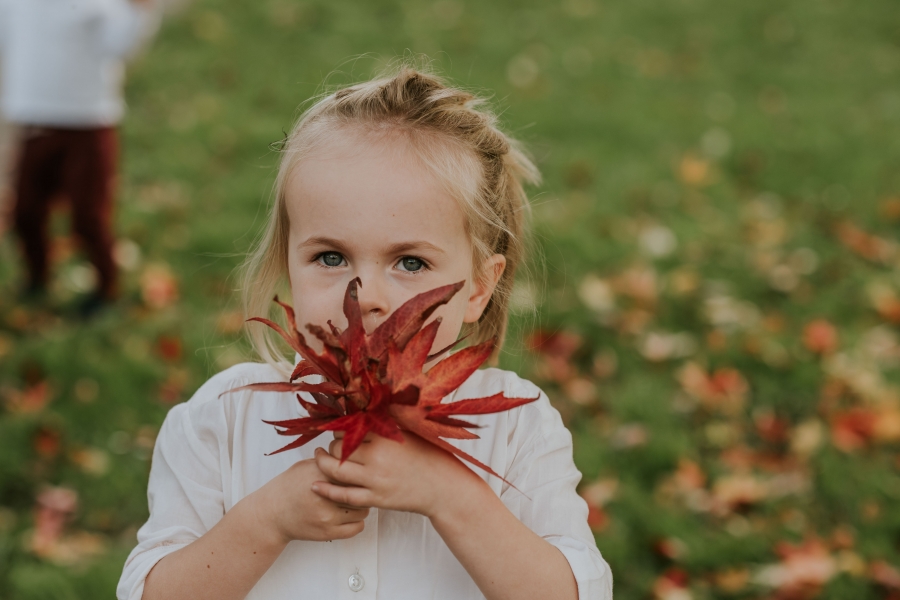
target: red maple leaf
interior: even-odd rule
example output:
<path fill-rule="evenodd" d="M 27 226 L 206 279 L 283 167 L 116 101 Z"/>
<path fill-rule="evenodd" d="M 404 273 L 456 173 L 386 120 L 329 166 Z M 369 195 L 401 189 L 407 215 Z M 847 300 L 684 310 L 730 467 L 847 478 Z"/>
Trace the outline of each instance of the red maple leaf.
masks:
<path fill-rule="evenodd" d="M 349 325 L 342 331 L 328 321 L 329 330 L 309 323 L 305 328 L 323 343 L 323 353 L 316 353 L 297 329 L 293 308 L 275 299 L 286 313 L 288 331 L 270 320 L 257 317 L 249 320 L 263 323 L 274 329 L 302 357 L 287 382 L 255 383 L 231 390 L 294 392 L 309 416 L 279 421 L 264 421 L 276 427 L 279 434 L 298 438 L 271 454 L 303 446 L 326 431 L 345 431 L 341 461 L 347 460 L 369 432 L 403 443 L 401 431 L 406 430 L 502 479 L 498 474 L 487 465 L 442 439 L 478 439 L 477 435 L 467 429 L 479 426 L 456 417 L 501 412 L 532 402 L 538 398 L 509 398 L 500 393 L 486 397 L 442 403 L 443 398 L 460 386 L 489 358 L 495 346 L 495 339 L 460 350 L 443 359 L 426 372 L 422 369 L 426 363 L 453 348 L 459 341 L 433 354 L 429 354 L 441 322 L 440 317 L 425 323 L 438 307 L 448 302 L 463 287 L 463 282 L 445 286 L 417 295 L 401 306 L 370 334 L 365 333 L 358 298 L 359 278 L 348 283 L 342 307 Z M 297 381 L 309 375 L 319 375 L 325 380 L 317 384 Z M 315 402 L 305 401 L 298 392 L 308 392 Z"/>

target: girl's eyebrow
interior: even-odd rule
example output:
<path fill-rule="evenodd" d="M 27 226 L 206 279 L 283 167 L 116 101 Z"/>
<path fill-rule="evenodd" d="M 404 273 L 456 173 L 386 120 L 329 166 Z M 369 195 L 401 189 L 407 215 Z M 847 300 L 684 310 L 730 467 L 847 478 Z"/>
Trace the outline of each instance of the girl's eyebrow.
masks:
<path fill-rule="evenodd" d="M 314 237 L 311 237 L 297 245 L 297 249 L 300 250 L 310 247 L 321 246 L 330 247 L 342 252 L 346 252 L 348 248 L 344 243 L 339 240 L 321 236 Z"/>
<path fill-rule="evenodd" d="M 427 250 L 441 254 L 447 254 L 444 250 L 437 246 L 429 242 L 422 240 L 417 241 L 412 241 L 395 243 L 387 247 L 385 251 L 386 254 L 401 254 L 407 252 Z M 310 247 L 328 247 L 344 253 L 348 253 L 348 247 L 342 241 L 332 238 L 321 236 L 314 236 L 298 244 L 297 249 L 300 250 Z"/>
<path fill-rule="evenodd" d="M 389 254 L 398 254 L 413 251 L 429 250 L 436 253 L 445 254 L 446 252 L 442 249 L 429 242 L 423 240 L 421 241 L 416 241 L 396 243 L 388 247 L 386 251 Z"/>

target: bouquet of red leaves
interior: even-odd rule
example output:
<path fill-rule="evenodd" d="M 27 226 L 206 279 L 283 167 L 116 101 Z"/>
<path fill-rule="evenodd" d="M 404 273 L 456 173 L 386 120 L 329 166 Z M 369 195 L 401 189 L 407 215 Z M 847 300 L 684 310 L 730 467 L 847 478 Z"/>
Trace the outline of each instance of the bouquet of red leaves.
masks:
<path fill-rule="evenodd" d="M 456 416 L 496 413 L 530 403 L 538 398 L 509 398 L 500 393 L 487 397 L 442 403 L 442 399 L 457 388 L 486 361 L 493 351 L 496 339 L 457 351 L 423 372 L 426 363 L 452 349 L 456 344 L 429 355 L 440 324 L 440 317 L 425 324 L 436 309 L 450 300 L 463 286 L 463 282 L 434 289 L 416 296 L 401 306 L 370 334 L 365 333 L 358 298 L 359 279 L 354 279 L 347 287 L 342 308 L 349 324 L 343 332 L 328 321 L 329 330 L 309 323 L 305 328 L 324 343 L 321 355 L 311 348 L 297 328 L 293 308 L 274 299 L 285 310 L 289 331 L 285 330 L 273 321 L 257 317 L 249 320 L 261 322 L 274 329 L 302 358 L 293 371 L 288 382 L 255 383 L 232 390 L 297 392 L 297 399 L 309 416 L 280 421 L 265 421 L 277 428 L 279 435 L 299 437 L 273 454 L 302 446 L 326 431 L 345 431 L 341 461 L 350 456 L 370 431 L 402 443 L 401 429 L 408 431 L 502 479 L 488 466 L 442 439 L 476 439 L 480 437 L 466 429 L 479 427 Z M 311 374 L 320 376 L 325 380 L 319 383 L 297 381 Z M 305 401 L 298 392 L 308 392 L 315 402 Z"/>

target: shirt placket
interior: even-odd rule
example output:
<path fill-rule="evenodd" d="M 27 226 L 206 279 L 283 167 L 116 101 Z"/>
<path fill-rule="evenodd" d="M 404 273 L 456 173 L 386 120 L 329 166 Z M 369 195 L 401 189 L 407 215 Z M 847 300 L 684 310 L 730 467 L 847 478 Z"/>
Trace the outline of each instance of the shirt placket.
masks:
<path fill-rule="evenodd" d="M 340 553 L 338 575 L 340 579 L 337 587 L 341 590 L 338 598 L 349 600 L 373 600 L 377 599 L 377 593 L 378 509 L 372 508 L 365 522 L 365 528 L 361 533 L 346 541 Z"/>

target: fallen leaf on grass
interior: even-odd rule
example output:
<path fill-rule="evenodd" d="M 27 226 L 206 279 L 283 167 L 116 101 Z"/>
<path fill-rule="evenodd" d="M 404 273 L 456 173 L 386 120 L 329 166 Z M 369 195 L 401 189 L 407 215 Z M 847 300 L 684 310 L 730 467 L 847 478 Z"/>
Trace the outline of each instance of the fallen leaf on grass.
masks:
<path fill-rule="evenodd" d="M 590 380 L 583 377 L 574 377 L 564 383 L 563 389 L 569 399 L 575 403 L 583 406 L 593 404 L 597 399 L 597 386 Z"/>
<path fill-rule="evenodd" d="M 668 537 L 657 540 L 653 545 L 653 550 L 658 555 L 669 560 L 675 561 L 680 559 L 687 555 L 688 549 L 687 545 L 681 540 L 675 537 Z"/>
<path fill-rule="evenodd" d="M 36 453 L 43 459 L 50 459 L 54 458 L 59 454 L 62 444 L 62 435 L 58 430 L 48 427 L 40 427 L 35 433 L 32 439 L 32 445 Z"/>
<path fill-rule="evenodd" d="M 606 504 L 616 497 L 619 483 L 617 479 L 611 478 L 606 478 L 597 480 L 586 486 L 580 492 L 580 494 L 587 504 L 589 509 L 588 518 L 588 524 L 595 533 L 599 532 L 605 529 L 609 522 L 609 517 L 605 509 Z"/>
<path fill-rule="evenodd" d="M 537 330 L 528 336 L 526 340 L 526 344 L 530 350 L 547 356 L 558 357 L 565 360 L 570 359 L 575 352 L 580 348 L 583 342 L 581 336 L 575 333 L 567 331 L 557 331 Z"/>
<path fill-rule="evenodd" d="M 598 313 L 603 314 L 611 312 L 615 309 L 615 295 L 611 284 L 607 281 L 593 274 L 588 274 L 583 278 L 578 287 L 577 292 L 579 298 L 586 307 Z"/>
<path fill-rule="evenodd" d="M 887 220 L 894 221 L 900 220 L 900 197 L 896 196 L 883 199 L 879 204 L 879 214 Z"/>
<path fill-rule="evenodd" d="M 749 384 L 740 372 L 732 368 L 721 368 L 709 374 L 705 369 L 695 362 L 689 362 L 678 372 L 677 377 L 684 391 L 693 396 L 706 408 L 714 410 L 719 410 L 727 414 L 736 414 L 742 409 L 746 401 L 749 390 Z"/>
<path fill-rule="evenodd" d="M 152 309 L 165 309 L 179 299 L 178 283 L 168 266 L 164 264 L 153 264 L 146 267 L 140 277 L 141 296 L 145 304 Z"/>
<path fill-rule="evenodd" d="M 836 560 L 829 552 L 827 547 L 819 540 L 813 539 L 796 545 L 785 542 L 778 543 L 776 553 L 782 558 L 779 563 L 766 566 L 757 573 L 755 578 L 756 582 L 774 589 L 779 600 L 806 600 L 816 597 L 824 585 L 834 577 L 838 571 Z"/>
<path fill-rule="evenodd" d="M 182 356 L 183 350 L 181 339 L 173 335 L 162 335 L 157 338 L 156 350 L 160 357 L 167 361 L 172 362 L 180 360 Z"/>
<path fill-rule="evenodd" d="M 649 433 L 647 429 L 643 424 L 637 423 L 629 423 L 621 425 L 614 430 L 610 438 L 610 446 L 616 449 L 629 449 L 646 445 L 649 439 Z"/>
<path fill-rule="evenodd" d="M 803 331 L 803 343 L 808 350 L 816 354 L 824 355 L 833 353 L 838 348 L 838 336 L 837 329 L 828 321 L 824 319 L 816 319 L 806 324 Z"/>
<path fill-rule="evenodd" d="M 243 314 L 239 311 L 234 310 L 220 313 L 216 320 L 216 328 L 218 332 L 225 335 L 229 335 L 237 333 L 243 329 L 245 321 Z"/>
<path fill-rule="evenodd" d="M 696 462 L 683 458 L 679 460 L 677 469 L 669 476 L 661 480 L 656 491 L 660 500 L 669 502 L 677 501 L 682 503 L 695 512 L 708 512 L 712 505 L 709 494 L 705 487 L 707 479 L 705 472 Z"/>
<path fill-rule="evenodd" d="M 824 438 L 824 427 L 820 421 L 813 419 L 801 423 L 795 427 L 790 436 L 790 449 L 793 454 L 803 459 L 810 458 L 820 447 Z"/>
<path fill-rule="evenodd" d="M 711 179 L 712 171 L 710 162 L 691 154 L 686 154 L 681 160 L 678 166 L 678 175 L 680 180 L 687 185 L 700 187 L 708 184 Z"/>
<path fill-rule="evenodd" d="M 867 260 L 878 263 L 888 263 L 896 254 L 898 246 L 895 242 L 878 237 L 865 231 L 849 221 L 842 221 L 833 228 L 840 243 L 857 255 Z"/>
<path fill-rule="evenodd" d="M 865 447 L 874 436 L 877 423 L 877 415 L 872 409 L 857 407 L 833 415 L 831 419 L 831 436 L 833 444 L 839 449 L 848 453 Z"/>
<path fill-rule="evenodd" d="M 609 516 L 603 507 L 589 504 L 587 522 L 590 528 L 595 534 L 605 530 L 609 523 Z"/>
<path fill-rule="evenodd" d="M 757 433 L 761 439 L 771 444 L 779 444 L 784 443 L 788 439 L 790 431 L 790 423 L 785 419 L 776 415 L 772 410 L 759 410 L 754 415 L 754 422 Z"/>
<path fill-rule="evenodd" d="M 572 363 L 572 357 L 580 348 L 583 341 L 580 335 L 567 331 L 557 331 L 537 330 L 526 338 L 526 347 L 540 355 L 540 361 L 535 367 L 536 374 L 543 379 L 560 383 L 564 383 L 575 377 L 577 371 Z"/>
<path fill-rule="evenodd" d="M 678 489 L 684 491 L 688 491 L 704 487 L 706 483 L 706 475 L 702 469 L 696 462 L 686 459 L 679 459 L 678 467 L 673 476 L 673 482 Z"/>
<path fill-rule="evenodd" d="M 841 573 L 846 573 L 854 577 L 862 577 L 866 575 L 867 567 L 865 560 L 857 553 L 849 550 L 840 550 L 834 555 L 837 563 L 838 569 Z"/>
<path fill-rule="evenodd" d="M 653 587 L 653 594 L 654 600 L 692 600 L 693 597 L 689 590 L 688 586 L 689 576 L 684 570 L 676 568 L 670 568 L 657 578 Z"/>
<path fill-rule="evenodd" d="M 6 407 L 10 412 L 18 414 L 30 414 L 39 412 L 45 408 L 53 397 L 51 385 L 46 381 L 40 381 L 21 390 L 13 388 L 5 388 L 0 390 Z"/>
<path fill-rule="evenodd" d="M 47 487 L 37 495 L 34 511 L 35 528 L 27 545 L 32 553 L 44 557 L 52 554 L 62 535 L 66 525 L 78 508 L 78 495 L 76 491 L 68 488 L 60 487 Z"/>
<path fill-rule="evenodd" d="M 105 475 L 109 472 L 110 464 L 110 458 L 108 453 L 98 448 L 82 448 L 73 451 L 69 457 L 72 462 L 84 472 L 95 477 L 101 477 Z"/>
<path fill-rule="evenodd" d="M 726 569 L 713 574 L 713 582 L 716 588 L 727 594 L 737 594 L 746 588 L 750 580 L 750 570 L 744 567 L 735 567 Z"/>
<path fill-rule="evenodd" d="M 896 567 L 883 560 L 876 560 L 869 565 L 868 572 L 870 578 L 875 582 L 888 589 L 896 591 L 900 591 L 900 570 Z"/>
<path fill-rule="evenodd" d="M 886 283 L 877 281 L 871 283 L 866 287 L 866 291 L 872 305 L 880 316 L 890 323 L 900 323 L 900 298 L 892 286 Z"/>
<path fill-rule="evenodd" d="M 164 404 L 170 405 L 179 402 L 182 398 L 189 379 L 189 374 L 187 370 L 175 368 L 170 370 L 166 378 L 160 385 L 158 392 L 159 400 Z"/>
<path fill-rule="evenodd" d="M 639 351 L 644 358 L 651 362 L 656 362 L 687 357 L 695 353 L 698 347 L 696 339 L 689 332 L 670 333 L 662 331 L 653 331 L 646 334 L 639 343 Z"/>
<path fill-rule="evenodd" d="M 652 309 L 656 306 L 659 298 L 659 286 L 657 273 L 654 268 L 647 266 L 635 266 L 625 270 L 616 276 L 612 281 L 613 288 L 616 293 L 630 298 L 643 308 Z"/>
<path fill-rule="evenodd" d="M 720 512 L 725 514 L 742 510 L 763 500 L 768 496 L 769 489 L 765 482 L 752 474 L 735 474 L 719 478 L 712 486 L 712 497 Z"/>

